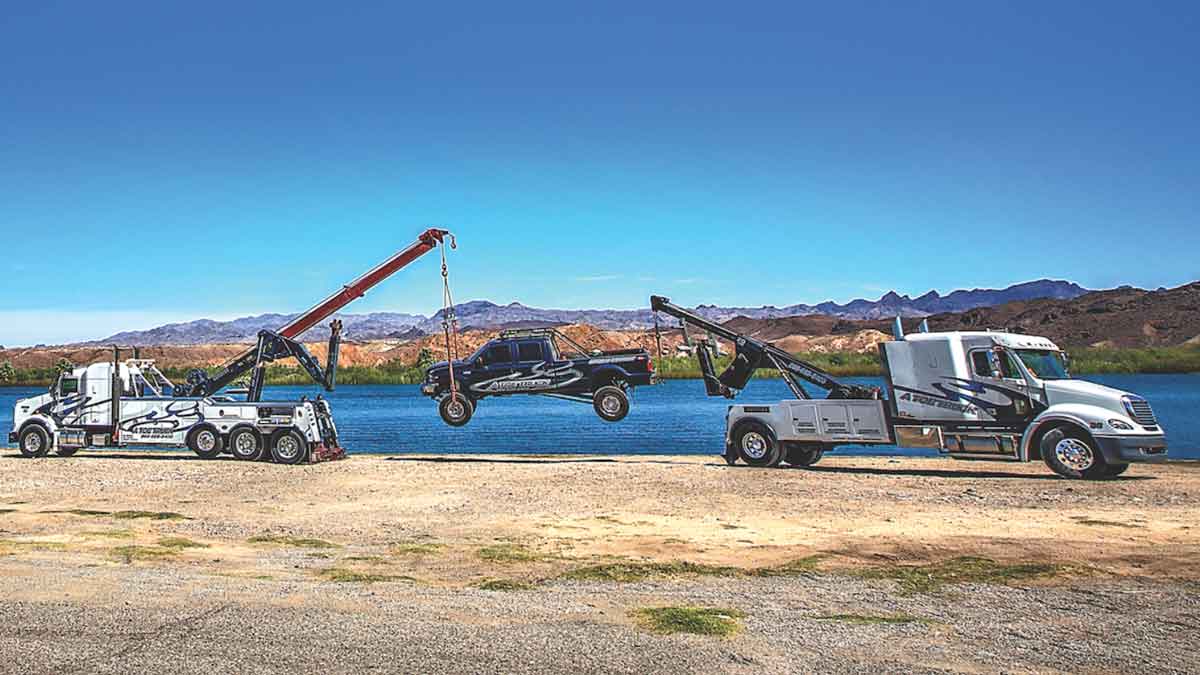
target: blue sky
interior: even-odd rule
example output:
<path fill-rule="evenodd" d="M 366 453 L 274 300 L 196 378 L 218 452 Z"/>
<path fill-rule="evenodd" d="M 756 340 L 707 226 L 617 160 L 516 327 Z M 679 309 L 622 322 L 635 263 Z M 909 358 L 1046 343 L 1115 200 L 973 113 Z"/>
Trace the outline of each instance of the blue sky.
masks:
<path fill-rule="evenodd" d="M 1040 277 L 1068 278 L 1089 287 L 1174 285 L 1200 278 L 1200 86 L 1200 4 L 1071 2 L 611 3 L 586 11 L 570 3 L 373 3 L 112 3 L 6 3 L 0 12 L 0 266 L 0 345 L 91 338 L 165 321 L 303 309 L 436 224 L 456 231 L 461 246 L 451 261 L 456 297 L 552 307 L 637 307 L 654 291 L 685 303 L 776 304 L 1003 285 Z M 434 312 L 441 302 L 436 263 L 431 257 L 402 272 L 350 310 Z"/>

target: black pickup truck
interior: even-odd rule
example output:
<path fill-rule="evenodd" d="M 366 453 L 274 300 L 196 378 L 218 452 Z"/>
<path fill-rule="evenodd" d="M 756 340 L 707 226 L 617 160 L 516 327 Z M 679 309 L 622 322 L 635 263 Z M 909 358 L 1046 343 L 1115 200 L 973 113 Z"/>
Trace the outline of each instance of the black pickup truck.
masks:
<path fill-rule="evenodd" d="M 438 401 L 441 418 L 451 426 L 463 426 L 470 420 L 479 400 L 487 397 L 520 394 L 536 394 L 591 404 L 602 419 L 613 422 L 623 419 L 629 412 L 629 390 L 635 386 L 648 385 L 656 381 L 653 363 L 647 351 L 642 349 L 612 351 L 586 350 L 555 329 L 523 329 L 507 331 L 486 344 L 470 357 L 453 363 L 455 391 L 451 391 L 450 363 L 442 362 L 433 365 L 426 370 L 422 393 Z"/>

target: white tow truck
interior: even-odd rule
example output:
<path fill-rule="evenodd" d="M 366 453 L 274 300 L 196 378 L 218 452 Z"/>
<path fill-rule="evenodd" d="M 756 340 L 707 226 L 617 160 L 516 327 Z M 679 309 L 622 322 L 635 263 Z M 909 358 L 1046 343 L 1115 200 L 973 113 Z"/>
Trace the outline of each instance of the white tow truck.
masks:
<path fill-rule="evenodd" d="M 323 369 L 299 339 L 303 334 L 367 292 L 371 288 L 449 239 L 451 248 L 455 247 L 454 237 L 447 230 L 429 228 L 410 244 L 276 331 L 260 330 L 256 345 L 238 355 L 212 374 L 194 369 L 183 384 L 172 384 L 150 360 L 140 359 L 134 347 L 134 359 L 120 360 L 120 349 L 114 346 L 112 361 L 95 363 L 61 374 L 46 394 L 16 401 L 9 442 L 16 442 L 23 456 L 40 458 L 53 450 L 60 456 L 70 456 L 82 448 L 138 445 L 187 447 L 206 460 L 227 452 L 242 460 L 270 459 L 287 465 L 344 458 L 328 402 L 323 399 L 273 402 L 261 402 L 268 364 L 291 357 L 326 391 L 334 390 L 342 329 L 342 321 L 332 320 L 326 365 Z M 243 400 L 234 400 L 235 391 L 226 388 L 248 375 Z"/>
<path fill-rule="evenodd" d="M 1067 355 L 1047 338 L 999 331 L 928 332 L 923 322 L 921 332 L 905 336 L 897 319 L 894 340 L 879 344 L 886 390 L 842 383 L 824 371 L 776 347 L 708 321 L 660 296 L 651 296 L 651 307 L 734 343 L 737 351 L 730 367 L 718 377 L 714 372 L 709 348 L 696 349 L 708 394 L 732 398 L 743 388 L 758 367 L 776 367 L 796 398 L 767 405 L 731 405 L 727 413 L 725 460 L 757 466 L 812 465 L 829 449 L 841 445 L 887 445 L 934 449 L 956 460 L 1044 461 L 1055 473 L 1070 478 L 1097 479 L 1118 476 L 1132 464 L 1167 460 L 1166 436 L 1148 402 L 1140 396 L 1069 376 Z M 811 399 L 798 380 L 803 380 L 829 391 L 828 399 Z"/>
<path fill-rule="evenodd" d="M 190 448 L 203 459 L 215 458 L 227 448 L 239 459 L 260 459 L 268 452 L 273 460 L 284 465 L 333 458 L 341 453 L 329 405 L 321 398 L 288 402 L 240 402 L 228 396 L 176 397 L 176 386 L 159 371 L 152 360 L 134 358 L 121 361 L 119 350 L 114 349 L 114 360 L 79 367 L 61 374 L 46 394 L 17 401 L 14 412 L 14 429 L 8 436 L 26 457 L 41 457 L 53 450 L 58 456 L 70 456 L 85 447 L 165 446 Z"/>

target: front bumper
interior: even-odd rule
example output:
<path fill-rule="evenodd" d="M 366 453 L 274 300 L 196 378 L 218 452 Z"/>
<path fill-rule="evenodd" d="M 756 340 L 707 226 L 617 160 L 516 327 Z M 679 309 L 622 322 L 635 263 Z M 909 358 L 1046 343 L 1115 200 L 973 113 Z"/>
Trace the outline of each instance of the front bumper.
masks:
<path fill-rule="evenodd" d="M 436 394 L 438 387 L 436 384 L 431 383 L 427 383 L 422 385 L 420 390 L 423 395 L 429 396 L 433 396 Z"/>
<path fill-rule="evenodd" d="M 1165 462 L 1168 457 L 1166 435 L 1159 434 L 1151 435 L 1094 437 L 1108 463 L 1144 463 Z"/>

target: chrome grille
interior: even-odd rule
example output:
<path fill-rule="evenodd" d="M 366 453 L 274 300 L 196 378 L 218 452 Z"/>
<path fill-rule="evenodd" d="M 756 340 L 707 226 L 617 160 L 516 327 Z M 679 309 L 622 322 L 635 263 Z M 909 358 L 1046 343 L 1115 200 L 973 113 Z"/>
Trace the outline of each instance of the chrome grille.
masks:
<path fill-rule="evenodd" d="M 1131 410 L 1133 419 L 1139 424 L 1143 426 L 1155 426 L 1157 423 L 1156 418 L 1150 405 L 1145 399 L 1129 398 L 1129 406 Z"/>

